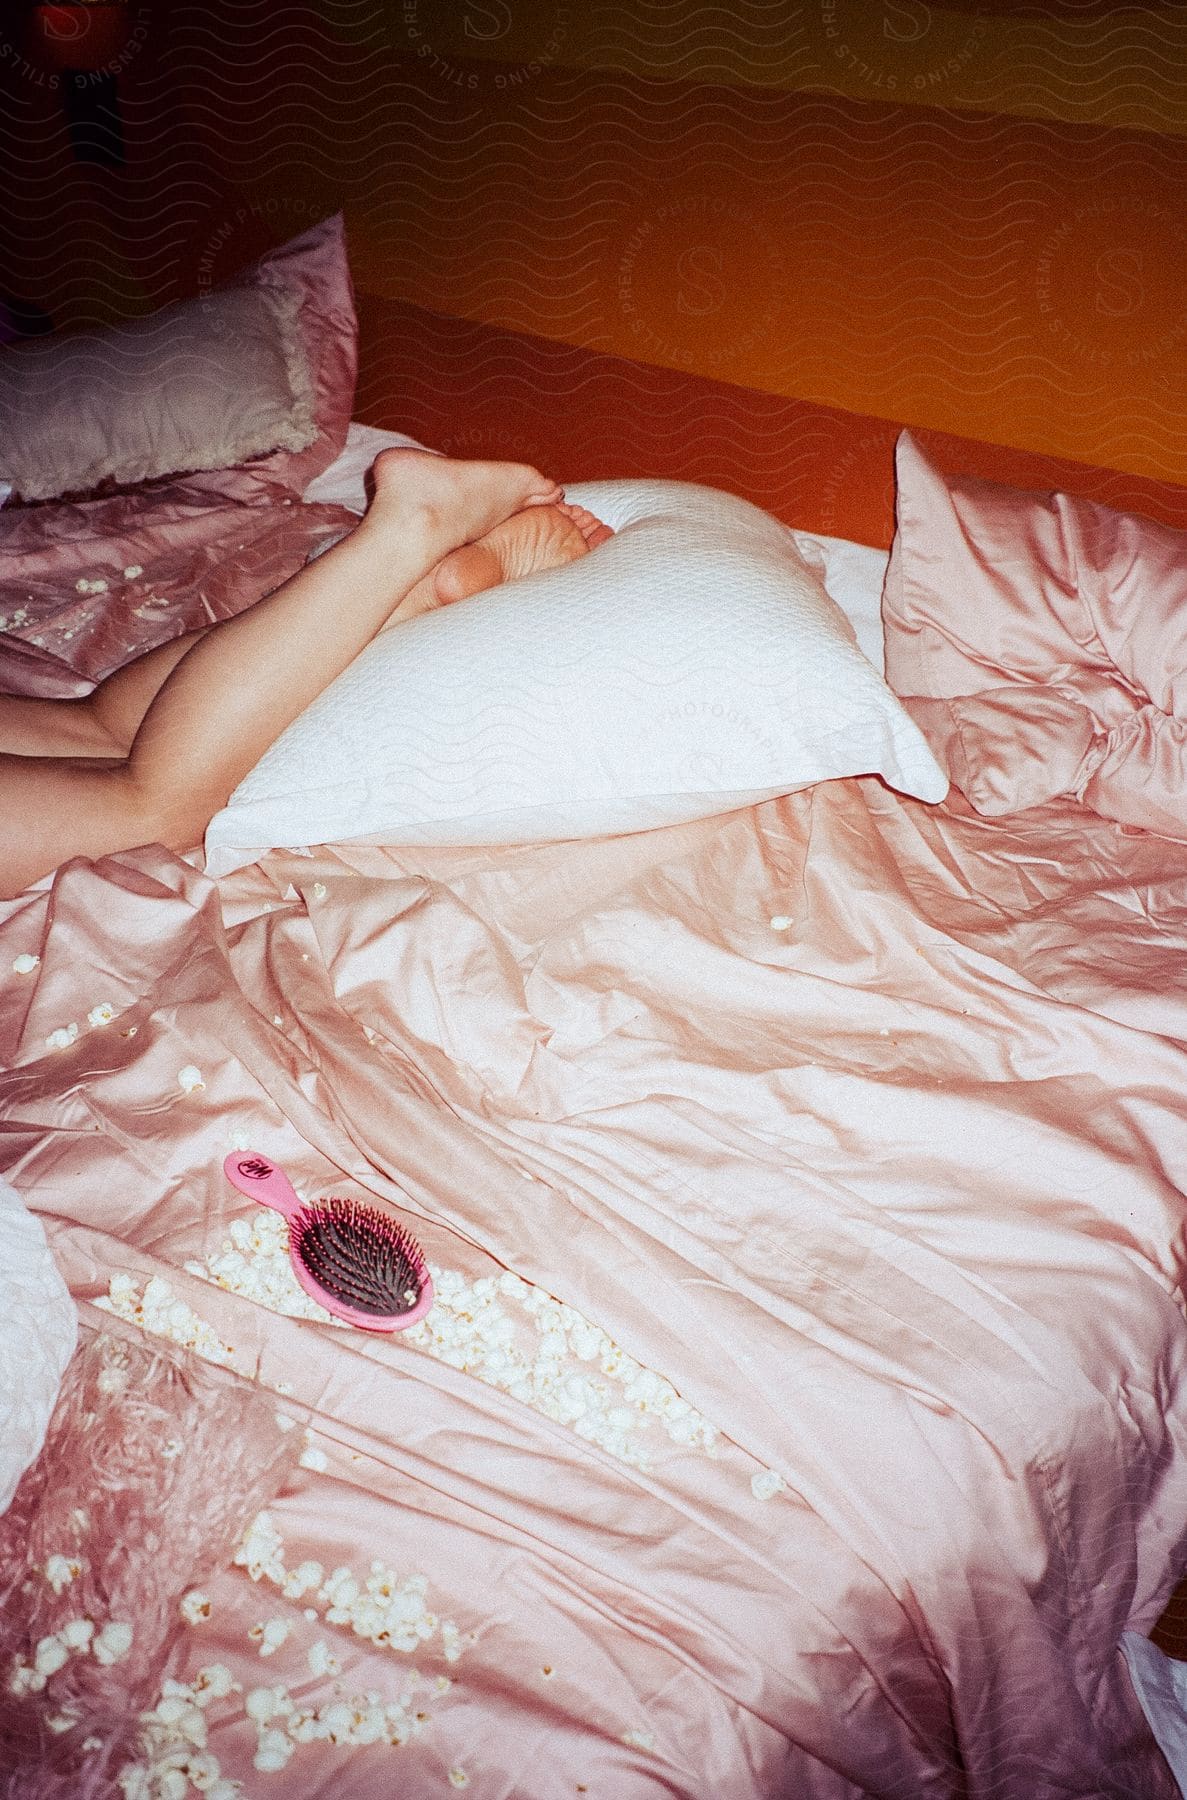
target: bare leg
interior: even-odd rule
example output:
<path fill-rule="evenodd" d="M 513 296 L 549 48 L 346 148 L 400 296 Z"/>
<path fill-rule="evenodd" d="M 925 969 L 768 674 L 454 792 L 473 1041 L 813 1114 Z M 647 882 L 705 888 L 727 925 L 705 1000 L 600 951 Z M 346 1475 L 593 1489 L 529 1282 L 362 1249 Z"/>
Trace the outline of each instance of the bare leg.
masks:
<path fill-rule="evenodd" d="M 104 679 L 85 698 L 57 700 L 0 695 L 0 753 L 20 756 L 124 759 L 147 708 L 177 663 L 206 632 L 202 631 L 186 634 L 154 648 Z"/>
<path fill-rule="evenodd" d="M 178 663 L 211 627 L 207 627 L 161 644 L 110 675 L 82 699 L 52 700 L 0 695 L 0 754 L 114 761 L 124 760 L 151 702 Z M 385 624 L 397 624 L 529 573 L 564 566 L 614 534 L 584 508 L 561 501 L 555 505 L 532 506 L 515 514 L 479 539 L 447 555 L 399 601 Z"/>
<path fill-rule="evenodd" d="M 198 843 L 210 819 L 272 742 L 350 662 L 437 563 L 455 547 L 484 535 L 521 507 L 556 503 L 560 491 L 534 470 L 515 464 L 459 463 L 423 452 L 384 451 L 375 464 L 376 497 L 366 517 L 352 534 L 249 610 L 208 630 L 181 657 L 148 707 L 127 756 L 120 762 L 0 755 L 0 895 L 11 897 L 71 856 L 96 857 L 156 840 L 181 850 Z"/>

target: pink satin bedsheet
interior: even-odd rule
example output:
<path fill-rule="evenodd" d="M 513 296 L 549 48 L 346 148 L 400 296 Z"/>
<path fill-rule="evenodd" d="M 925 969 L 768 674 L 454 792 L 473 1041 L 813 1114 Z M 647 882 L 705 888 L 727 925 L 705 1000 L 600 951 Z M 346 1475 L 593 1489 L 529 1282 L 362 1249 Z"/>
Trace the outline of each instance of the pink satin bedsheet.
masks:
<path fill-rule="evenodd" d="M 212 1616 L 182 1633 L 172 1672 L 224 1662 L 244 1688 L 281 1683 L 309 1710 L 367 1691 L 419 1715 L 409 1742 L 303 1741 L 280 1779 L 291 1800 L 371 1800 L 379 1793 L 623 1799 L 1170 1800 L 1177 1790 L 1137 1706 L 1117 1641 L 1154 1623 L 1183 1562 L 1187 1525 L 1187 1369 L 1181 1292 L 1187 1121 L 1187 849 L 1056 804 L 1006 821 L 901 800 L 872 780 L 834 783 L 716 821 L 614 840 L 503 851 L 282 853 L 217 885 L 160 849 L 64 869 L 51 889 L 0 908 L 1 1164 L 42 1218 L 88 1321 L 114 1277 L 158 1278 L 309 1431 L 312 1456 L 269 1511 L 280 1563 L 226 1569 L 207 1584 Z M 233 1222 L 254 1212 L 221 1178 L 223 1155 L 243 1142 L 266 1149 L 306 1192 L 368 1191 L 401 1207 L 422 1240 L 456 1331 L 453 1356 L 281 1315 L 208 1277 Z M 413 1652 L 376 1644 L 284 1576 L 309 1559 L 364 1582 L 373 1564 L 419 1583 L 432 1624 Z M 532 1353 L 575 1382 L 625 1355 L 606 1411 L 565 1417 L 490 1376 L 530 1313 L 507 1270 L 568 1306 L 536 1311 Z M 262 1793 L 257 1737 L 237 1693 L 209 1709 L 210 1744 L 227 1775 Z M 467 1353 L 464 1315 L 494 1294 L 510 1322 Z M 292 1630 L 267 1661 L 248 1631 L 278 1617 Z M 320 1641 L 342 1662 L 337 1676 L 308 1663 Z"/>

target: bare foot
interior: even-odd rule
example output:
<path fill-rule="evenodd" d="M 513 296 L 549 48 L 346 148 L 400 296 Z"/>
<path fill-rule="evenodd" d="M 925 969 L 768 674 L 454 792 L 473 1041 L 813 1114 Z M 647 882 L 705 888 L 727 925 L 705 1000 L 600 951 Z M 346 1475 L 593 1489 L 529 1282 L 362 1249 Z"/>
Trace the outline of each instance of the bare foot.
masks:
<path fill-rule="evenodd" d="M 573 562 L 614 534 L 584 508 L 562 502 L 519 511 L 475 542 L 453 551 L 414 587 L 388 621 L 389 626 L 404 623 L 423 612 L 470 597 L 502 583 Z"/>
<path fill-rule="evenodd" d="M 507 581 L 565 565 L 588 553 L 588 537 L 572 514 L 579 509 L 558 505 L 520 511 L 477 540 L 454 551 L 439 564 L 431 576 L 438 601 L 446 604 L 465 599 Z"/>
<path fill-rule="evenodd" d="M 598 519 L 585 508 L 566 501 L 560 501 L 557 508 L 566 514 L 578 527 L 585 539 L 589 549 L 593 549 L 613 536 L 613 529 Z"/>
<path fill-rule="evenodd" d="M 381 451 L 371 468 L 374 496 L 360 530 L 417 532 L 434 561 L 486 534 L 521 509 L 555 504 L 564 497 L 559 486 L 530 466 L 515 463 L 458 461 L 428 452 L 403 448 Z"/>

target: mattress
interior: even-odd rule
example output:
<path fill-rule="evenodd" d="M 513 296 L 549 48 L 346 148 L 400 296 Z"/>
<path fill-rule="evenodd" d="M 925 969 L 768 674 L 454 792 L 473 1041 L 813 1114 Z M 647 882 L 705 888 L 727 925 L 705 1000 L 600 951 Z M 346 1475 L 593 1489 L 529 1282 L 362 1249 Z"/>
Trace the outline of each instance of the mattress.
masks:
<path fill-rule="evenodd" d="M 1186 845 L 1127 830 L 1058 801 L 1003 820 L 908 800 L 869 778 L 833 782 L 716 819 L 589 842 L 416 852 L 344 845 L 280 852 L 217 882 L 160 846 L 81 864 L 0 909 L 0 1167 L 44 1227 L 93 1353 L 126 1370 L 152 1346 L 185 1371 L 214 1365 L 260 1453 L 250 1467 L 228 1423 L 221 1463 L 180 1399 L 157 1450 L 112 1475 L 130 1519 L 156 1521 L 125 1544 L 149 1621 L 110 1612 L 84 1438 L 53 1500 L 68 1580 L 43 1556 L 9 1592 L 10 1673 L 0 1717 L 21 1794 L 267 1794 L 370 1800 L 376 1793 L 756 1800 L 1169 1798 L 1179 1789 L 1136 1695 L 1123 1641 L 1154 1626 L 1183 1563 L 1187 1505 L 1182 1168 L 1187 1147 Z M 425 1247 L 437 1295 L 427 1320 L 387 1339 L 348 1330 L 319 1313 L 291 1277 L 282 1228 L 226 1184 L 223 1157 L 252 1147 L 281 1164 L 304 1195 L 346 1192 L 392 1207 Z M 879 658 L 879 552 L 803 536 L 862 639 Z M 113 1654 L 101 1699 L 82 1680 L 78 1629 L 60 1653 L 38 1649 L 84 1607 Z M 306 499 L 349 507 L 376 440 L 356 427 L 343 462 Z M 113 1377 L 88 1407 L 117 1440 L 130 1387 Z M 233 1549 L 215 1526 L 242 1499 Z"/>

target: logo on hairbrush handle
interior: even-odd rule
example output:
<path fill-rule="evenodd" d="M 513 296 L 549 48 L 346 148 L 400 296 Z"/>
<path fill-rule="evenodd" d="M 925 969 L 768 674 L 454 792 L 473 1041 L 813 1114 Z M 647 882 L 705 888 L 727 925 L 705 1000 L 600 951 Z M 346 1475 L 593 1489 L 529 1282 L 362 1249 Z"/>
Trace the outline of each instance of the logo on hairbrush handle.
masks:
<path fill-rule="evenodd" d="M 273 1173 L 272 1165 L 263 1159 L 250 1157 L 237 1162 L 236 1167 L 240 1175 L 252 1180 L 260 1180 L 265 1179 Z"/>

